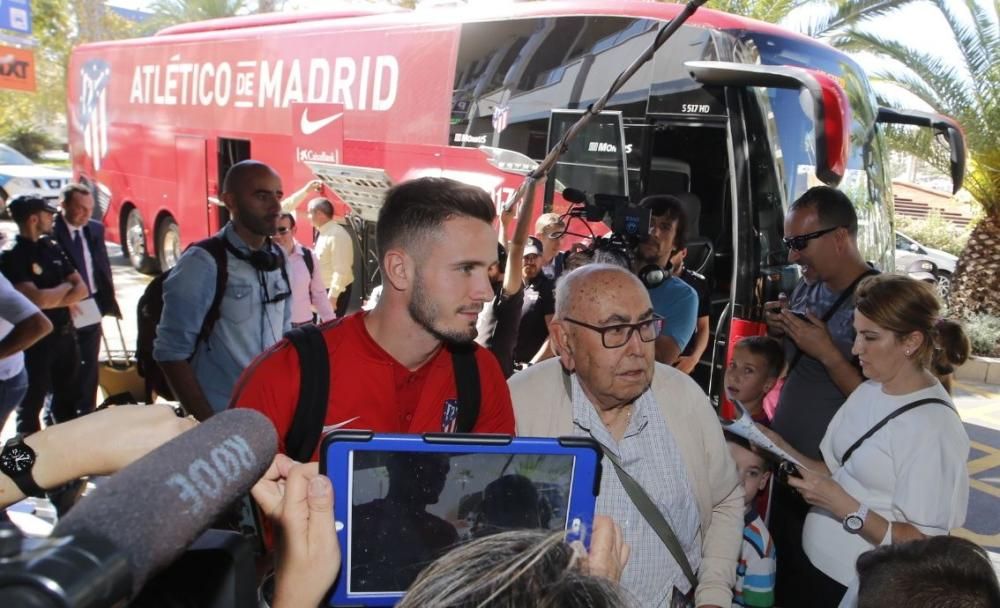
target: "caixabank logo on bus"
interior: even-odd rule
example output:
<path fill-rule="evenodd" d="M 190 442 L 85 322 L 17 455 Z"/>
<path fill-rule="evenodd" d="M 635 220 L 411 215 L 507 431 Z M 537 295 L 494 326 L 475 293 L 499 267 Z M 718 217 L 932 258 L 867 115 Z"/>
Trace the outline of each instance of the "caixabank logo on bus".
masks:
<path fill-rule="evenodd" d="M 301 163 L 308 162 L 319 162 L 331 164 L 340 164 L 342 160 L 345 114 L 343 105 L 334 103 L 292 103 L 291 108 L 293 142 L 296 160 Z"/>
<path fill-rule="evenodd" d="M 93 59 L 84 63 L 80 70 L 79 119 L 78 127 L 80 128 L 86 154 L 92 160 L 95 171 L 99 169 L 108 152 L 108 87 L 111 75 L 111 67 L 107 62 L 100 59 Z"/>

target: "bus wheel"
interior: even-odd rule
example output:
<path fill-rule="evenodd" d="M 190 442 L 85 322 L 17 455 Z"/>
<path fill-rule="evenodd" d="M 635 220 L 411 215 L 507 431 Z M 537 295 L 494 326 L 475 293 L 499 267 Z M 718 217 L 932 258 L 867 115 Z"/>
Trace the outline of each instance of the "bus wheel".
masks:
<path fill-rule="evenodd" d="M 124 252 L 134 269 L 145 274 L 153 274 L 156 269 L 155 260 L 148 256 L 146 250 L 143 224 L 141 215 L 137 209 L 133 208 L 128 215 L 126 221 L 124 238 L 121 239 Z"/>
<path fill-rule="evenodd" d="M 175 266 L 181 254 L 180 237 L 179 228 L 173 218 L 168 217 L 161 221 L 157 233 L 157 255 L 161 271 L 165 272 Z"/>

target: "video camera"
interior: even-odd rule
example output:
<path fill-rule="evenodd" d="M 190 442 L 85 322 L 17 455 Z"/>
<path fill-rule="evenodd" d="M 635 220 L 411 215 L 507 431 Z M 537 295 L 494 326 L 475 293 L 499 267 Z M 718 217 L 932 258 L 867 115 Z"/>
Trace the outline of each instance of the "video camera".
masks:
<path fill-rule="evenodd" d="M 562 193 L 563 198 L 574 205 L 565 213 L 566 234 L 573 234 L 577 236 L 588 236 L 592 239 L 589 248 L 594 252 L 605 251 L 617 256 L 631 266 L 635 260 L 636 249 L 640 243 L 648 238 L 651 214 L 650 210 L 632 203 L 627 196 L 597 193 L 591 195 L 584 191 L 573 188 L 565 188 Z M 573 217 L 588 222 L 603 222 L 611 228 L 611 232 L 603 236 L 595 235 L 589 224 L 583 223 L 590 235 L 569 232 Z"/>

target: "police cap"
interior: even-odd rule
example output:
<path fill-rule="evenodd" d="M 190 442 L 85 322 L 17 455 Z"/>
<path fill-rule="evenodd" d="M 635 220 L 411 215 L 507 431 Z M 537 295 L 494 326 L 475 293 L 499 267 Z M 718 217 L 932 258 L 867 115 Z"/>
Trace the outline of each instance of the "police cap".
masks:
<path fill-rule="evenodd" d="M 38 195 L 32 194 L 24 194 L 16 197 L 9 201 L 7 205 L 8 210 L 12 218 L 16 222 L 22 222 L 33 214 L 40 211 L 44 211 L 52 213 L 56 213 L 59 209 L 52 202 Z"/>

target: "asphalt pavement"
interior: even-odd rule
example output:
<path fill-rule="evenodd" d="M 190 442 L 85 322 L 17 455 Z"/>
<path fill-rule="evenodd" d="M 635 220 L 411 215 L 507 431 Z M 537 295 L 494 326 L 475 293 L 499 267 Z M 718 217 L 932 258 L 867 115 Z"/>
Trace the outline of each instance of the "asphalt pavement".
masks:
<path fill-rule="evenodd" d="M 1000 386 L 956 381 L 953 398 L 971 440 L 971 448 L 968 466 L 970 481 L 970 496 L 968 513 L 965 525 L 953 533 L 970 539 L 987 548 L 993 555 L 996 562 L 1000 567 Z M 122 339 L 128 350 L 134 346 L 136 337 L 136 304 L 145 287 L 152 278 L 133 270 L 117 245 L 108 244 L 118 299 L 125 318 L 120 323 L 121 334 L 114 319 L 104 319 L 104 332 L 112 351 L 122 351 Z M 17 231 L 11 221 L 0 221 L 0 230 L 10 241 Z M 14 434 L 12 415 L 0 433 L 0 438 L 5 440 Z"/>

